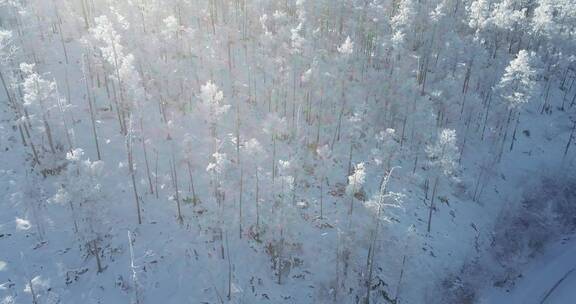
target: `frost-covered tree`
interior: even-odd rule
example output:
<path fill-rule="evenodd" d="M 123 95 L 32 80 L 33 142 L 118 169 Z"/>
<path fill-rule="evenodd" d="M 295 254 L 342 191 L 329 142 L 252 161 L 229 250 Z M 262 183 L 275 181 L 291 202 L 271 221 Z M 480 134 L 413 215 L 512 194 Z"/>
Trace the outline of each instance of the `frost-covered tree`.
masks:
<path fill-rule="evenodd" d="M 196 148 L 196 143 L 197 143 L 191 135 L 187 133 L 184 135 L 184 139 L 182 142 L 182 152 L 184 159 L 186 163 L 186 168 L 188 172 L 189 182 L 189 190 L 191 193 L 191 200 L 194 205 L 200 203 L 200 199 L 197 194 L 196 191 L 194 179 L 194 169 L 198 164 L 199 161 L 198 156 L 198 152 Z"/>
<path fill-rule="evenodd" d="M 277 141 L 281 140 L 286 138 L 288 134 L 288 129 L 286 120 L 284 117 L 280 117 L 275 113 L 270 113 L 263 122 L 263 132 L 271 137 L 272 153 L 272 182 L 274 183 L 277 172 Z"/>
<path fill-rule="evenodd" d="M 96 25 L 90 29 L 91 39 L 99 50 L 103 59 L 111 69 L 110 76 L 114 82 L 112 83 L 113 91 L 112 97 L 116 106 L 116 112 L 121 132 L 125 137 L 125 145 L 127 157 L 129 174 L 131 178 L 133 191 L 137 209 L 138 223 L 142 222 L 140 203 L 140 199 L 137 188 L 133 145 L 135 132 L 134 121 L 143 121 L 144 117 L 142 105 L 144 105 L 145 93 L 140 76 L 135 67 L 135 56 L 126 52 L 124 47 L 121 42 L 121 37 L 114 25 L 105 14 L 95 19 Z M 130 25 L 119 13 L 113 10 L 117 20 L 121 27 L 128 29 Z"/>
<path fill-rule="evenodd" d="M 84 152 L 80 147 L 67 153 L 66 157 L 68 164 L 62 183 L 56 194 L 52 197 L 51 201 L 55 203 L 68 205 L 71 212 L 75 230 L 86 249 L 86 254 L 95 258 L 97 268 L 97 272 L 101 272 L 106 268 L 102 262 L 102 249 L 107 245 L 103 243 L 110 228 L 107 222 L 108 218 L 107 207 L 104 203 L 106 198 L 103 193 L 101 180 L 104 169 L 104 163 L 101 161 L 92 161 L 84 157 Z"/>
<path fill-rule="evenodd" d="M 439 133 L 438 138 L 435 144 L 427 146 L 426 151 L 431 167 L 437 169 L 446 176 L 450 177 L 456 174 L 458 163 L 457 163 L 459 151 L 457 145 L 456 130 L 444 129 Z"/>
<path fill-rule="evenodd" d="M 351 216 L 353 212 L 354 198 L 361 193 L 366 177 L 365 166 L 363 162 L 355 164 L 353 173 L 348 177 L 348 183 L 346 187 L 346 192 L 350 197 L 350 207 L 348 213 Z"/>
<path fill-rule="evenodd" d="M 576 24 L 576 7 L 572 1 L 568 0 L 538 0 L 536 9 L 534 8 L 531 24 L 531 30 L 536 37 L 544 38 L 548 45 L 547 52 L 555 52 L 570 53 L 570 49 L 574 48 L 574 41 L 572 38 L 574 34 L 574 24 Z"/>
<path fill-rule="evenodd" d="M 135 68 L 135 60 L 134 55 L 125 52 L 125 49 L 121 42 L 121 36 L 116 30 L 113 24 L 105 14 L 95 19 L 96 25 L 90 29 L 91 38 L 100 51 L 102 57 L 111 69 L 111 73 L 110 77 L 114 80 L 114 94 L 113 99 L 116 105 L 116 111 L 122 133 L 126 135 L 128 131 L 128 120 L 135 103 L 141 102 L 144 97 L 144 92 L 141 86 L 141 79 Z"/>
<path fill-rule="evenodd" d="M 489 22 L 490 14 L 490 0 L 473 0 L 468 8 L 469 14 L 469 26 L 474 29 L 478 32 L 484 29 L 488 26 Z"/>
<path fill-rule="evenodd" d="M 14 102 L 11 90 L 10 91 L 8 80 L 5 69 L 9 67 L 10 61 L 14 56 L 17 50 L 13 43 L 13 32 L 2 28 L 0 28 L 0 65 L 3 69 L 0 69 L 0 79 L 9 102 L 14 106 Z"/>
<path fill-rule="evenodd" d="M 278 163 L 279 173 L 280 189 L 279 193 L 282 198 L 283 203 L 281 204 L 286 205 L 288 201 L 285 199 L 292 194 L 295 189 L 295 181 L 294 166 L 291 161 L 279 159 Z"/>
<path fill-rule="evenodd" d="M 533 97 L 537 88 L 536 71 L 533 67 L 534 55 L 522 49 L 518 54 L 516 58 L 512 60 L 506 68 L 504 73 L 497 87 L 501 97 L 507 105 L 508 111 L 508 117 L 504 129 L 504 136 L 502 142 L 502 147 L 504 146 L 508 133 L 509 124 L 514 120 L 514 116 L 516 116 L 516 127 L 514 130 L 510 147 L 511 151 L 516 138 L 516 129 L 518 125 L 520 117 L 520 108 L 525 104 L 529 102 Z"/>
<path fill-rule="evenodd" d="M 262 169 L 260 165 L 262 160 L 266 158 L 266 152 L 264 148 L 256 138 L 251 138 L 242 144 L 242 153 L 248 156 L 243 163 L 246 169 L 247 176 L 252 176 L 254 184 L 252 194 L 253 192 L 256 217 L 255 231 L 252 231 L 256 238 L 258 238 L 260 233 L 260 226 L 261 208 L 260 206 L 263 199 L 261 183 Z"/>
<path fill-rule="evenodd" d="M 51 282 L 50 279 L 45 278 L 41 275 L 37 275 L 32 278 L 29 278 L 23 290 L 23 292 L 31 295 L 33 304 L 36 304 L 40 302 L 39 300 L 42 299 L 49 300 Z M 6 304 L 11 304 L 16 302 L 9 302 Z M 24 259 L 23 255 L 21 259 Z M 10 299 L 7 300 L 10 301 Z"/>
<path fill-rule="evenodd" d="M 364 283 L 366 291 L 365 298 L 365 303 L 369 303 L 373 288 L 373 281 L 372 283 L 375 262 L 374 258 L 377 254 L 376 250 L 378 246 L 376 243 L 380 232 L 381 222 L 392 223 L 395 212 L 404 210 L 403 204 L 405 196 L 403 193 L 389 191 L 389 182 L 395 168 L 391 168 L 383 179 L 378 192 L 375 196 L 364 203 L 365 207 L 370 210 L 374 218 L 374 225 L 370 232 L 370 242 L 366 265 L 366 278 Z"/>
<path fill-rule="evenodd" d="M 523 6 L 522 0 L 503 0 L 496 3 L 493 8 L 491 17 L 494 24 L 497 27 L 505 30 L 512 31 L 520 30 L 525 25 L 526 19 L 526 15 L 527 7 Z"/>
<path fill-rule="evenodd" d="M 436 208 L 434 203 L 439 182 L 440 176 L 443 175 L 447 177 L 453 177 L 456 175 L 458 166 L 459 152 L 457 145 L 456 130 L 444 129 L 439 133 L 437 141 L 433 144 L 426 147 L 426 151 L 429 161 L 430 168 L 434 178 L 434 185 L 432 189 L 431 199 L 429 205 L 429 212 L 427 228 L 428 233 L 430 233 L 431 229 L 432 216 L 433 212 Z"/>
<path fill-rule="evenodd" d="M 320 189 L 320 197 L 319 201 L 320 205 L 320 216 L 319 214 L 320 219 L 323 219 L 324 211 L 323 201 L 324 199 L 324 185 L 327 181 L 328 171 L 331 165 L 330 160 L 331 162 L 332 156 L 332 152 L 328 144 L 318 147 L 316 151 L 319 159 L 318 168 L 320 180 L 319 179 Z"/>
<path fill-rule="evenodd" d="M 533 63 L 535 54 L 522 49 L 518 54 L 516 58 L 512 60 L 506 68 L 504 73 L 497 87 L 503 100 L 507 103 L 507 108 L 517 110 L 524 104 L 529 102 L 533 97 L 537 84 L 536 79 L 537 73 L 533 66 Z"/>
<path fill-rule="evenodd" d="M 16 123 L 1 124 L 6 118 L 0 113 L 1 146 L 10 155 L 18 130 L 24 144 L 44 173 L 47 186 L 58 180 L 61 187 L 45 190 L 65 206 L 51 205 L 54 210 L 73 207 L 76 231 L 87 228 L 85 221 L 102 222 L 101 214 L 79 203 L 85 193 L 74 194 L 75 179 L 89 191 L 86 157 L 64 161 L 65 152 L 88 142 L 86 131 L 92 129 L 97 147 L 108 161 L 120 161 L 119 170 L 106 171 L 110 178 L 95 196 L 113 193 L 120 203 L 135 198 L 139 223 L 144 215 L 157 229 L 138 228 L 130 238 L 130 245 L 148 244 L 149 233 L 170 234 L 173 223 L 164 223 L 168 200 L 178 204 L 178 220 L 184 229 L 194 230 L 199 240 L 209 237 L 224 243 L 223 233 L 238 228 L 240 238 L 230 238 L 230 251 L 243 248 L 245 232 L 256 256 L 270 254 L 280 282 L 285 278 L 284 264 L 302 268 L 300 273 L 334 270 L 325 247 L 335 248 L 335 276 L 306 276 L 317 288 L 311 301 L 362 302 L 401 302 L 390 293 L 397 275 L 391 276 L 398 250 L 381 250 L 383 244 L 394 244 L 418 214 L 418 184 L 424 179 L 429 231 L 439 195 L 464 189 L 447 180 L 471 180 L 470 174 L 480 173 L 473 198 L 500 168 L 487 162 L 477 169 L 479 159 L 490 159 L 488 152 L 503 148 L 509 125 L 521 113 L 537 119 L 545 128 L 547 117 L 534 115 L 527 103 L 541 94 L 545 100 L 563 97 L 561 111 L 544 103 L 557 128 L 534 131 L 522 125 L 532 140 L 560 129 L 575 133 L 568 118 L 576 103 L 575 5 L 573 0 L 370 0 L 210 1 L 164 0 L 112 1 L 108 0 L 0 0 L 0 59 L 2 80 Z M 401 210 L 401 195 L 386 188 L 391 168 L 401 164 L 407 168 L 395 172 L 409 194 L 404 217 L 391 210 Z M 112 224 L 126 226 L 123 211 L 124 204 L 106 205 L 99 199 L 95 209 L 107 213 Z M 414 284 L 409 277 L 402 302 L 421 303 L 419 288 L 430 290 L 428 283 Z M 107 242 L 84 232 L 90 258 L 107 251 Z M 212 263 L 192 241 L 186 249 L 186 263 Z M 254 293 L 242 293 L 248 303 L 268 285 L 259 269 L 252 275 L 264 282 L 251 283 Z M 159 276 L 166 271 L 161 258 L 154 264 L 131 263 Z M 458 212 L 458 219 L 441 227 L 456 228 L 470 212 Z M 325 265 L 310 258 L 309 251 L 321 248 Z M 69 99 L 59 98 L 58 87 L 69 82 Z M 467 144 L 475 148 L 473 157 L 460 158 Z M 121 283 L 138 294 L 138 279 Z M 378 270 L 378 260 L 394 255 L 383 271 Z M 222 303 L 221 286 L 213 286 L 217 298 L 204 300 Z M 21 71 L 16 65 L 21 62 L 35 63 L 34 72 L 25 66 Z M 235 269 L 238 280 L 247 277 L 243 266 Z M 126 262 L 128 247 L 113 257 Z M 278 289 L 266 290 L 272 301 L 278 300 Z M 46 233 L 69 227 L 56 222 Z M 367 225 L 342 226 L 350 218 Z M 437 251 L 441 237 L 426 242 Z M 415 254 L 414 265 L 431 265 Z M 114 133 L 113 121 L 118 120 L 121 137 Z M 572 133 L 565 149 L 569 160 Z M 233 121 L 228 120 L 230 105 L 234 106 Z M 537 148 L 524 157 L 537 158 Z M 295 296 L 294 301 L 305 301 L 305 294 Z M 96 176 L 93 183 L 103 185 L 101 176 Z M 162 243 L 170 251 L 175 242 Z M 308 208 L 310 202 L 319 202 L 319 207 Z M 194 202 L 190 210 L 180 203 Z M 199 203 L 213 197 L 214 204 Z M 228 283 L 230 302 L 234 292 Z M 539 81 L 547 83 L 541 93 Z M 466 170 L 458 172 L 459 161 Z M 249 220 L 251 228 L 242 229 Z"/>
<path fill-rule="evenodd" d="M 219 89 L 217 85 L 210 81 L 209 80 L 206 84 L 201 86 L 200 99 L 199 108 L 202 114 L 206 115 L 206 118 L 209 125 L 211 136 L 215 139 L 217 139 L 217 125 L 223 115 L 227 113 L 231 105 L 223 104 L 224 98 L 223 92 Z"/>
<path fill-rule="evenodd" d="M 214 195 L 219 207 L 225 198 L 225 190 L 222 186 L 224 175 L 228 164 L 227 153 L 214 152 L 212 156 L 212 160 L 211 161 L 206 168 L 206 172 L 208 172 L 212 177 L 212 182 L 214 185 Z"/>
<path fill-rule="evenodd" d="M 21 85 L 22 87 L 24 112 L 27 123 L 40 131 L 41 135 L 46 137 L 50 151 L 54 154 L 60 145 L 57 137 L 55 139 L 53 127 L 55 123 L 55 110 L 59 108 L 59 98 L 57 94 L 55 82 L 46 79 L 41 75 L 36 72 L 35 64 L 20 63 L 20 69 L 24 77 L 24 79 Z"/>
<path fill-rule="evenodd" d="M 392 38 L 393 45 L 397 48 L 403 48 L 407 40 L 409 41 L 412 39 L 413 35 L 412 31 L 416 22 L 416 18 L 417 14 L 416 9 L 416 5 L 413 0 L 399 0 L 397 6 L 396 14 L 391 18 L 390 25 L 393 31 Z"/>
<path fill-rule="evenodd" d="M 391 168 L 391 164 L 392 160 L 395 156 L 399 149 L 399 144 L 397 138 L 396 130 L 391 128 L 387 128 L 386 130 L 378 132 L 375 136 L 377 142 L 377 146 L 371 150 L 373 157 L 374 162 L 378 165 L 384 165 L 388 168 Z"/>

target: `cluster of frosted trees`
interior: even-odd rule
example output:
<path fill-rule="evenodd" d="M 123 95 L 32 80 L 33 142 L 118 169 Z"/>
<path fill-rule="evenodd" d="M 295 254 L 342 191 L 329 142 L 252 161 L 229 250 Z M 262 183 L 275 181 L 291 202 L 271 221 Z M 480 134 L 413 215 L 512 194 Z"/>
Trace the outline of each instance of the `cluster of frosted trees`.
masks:
<path fill-rule="evenodd" d="M 372 210 L 378 224 L 372 225 L 367 277 L 354 279 L 348 270 L 353 248 L 342 240 L 336 251 L 334 292 L 363 285 L 361 297 L 370 303 L 375 249 L 382 221 L 391 218 L 386 209 L 397 209 L 403 196 L 388 190 L 389 179 L 399 174 L 420 184 L 428 211 L 426 233 L 432 233 L 438 194 L 458 182 L 459 165 L 470 151 L 467 142 L 480 140 L 496 152 L 484 159 L 485 165 L 493 165 L 520 140 L 518 128 L 526 104 L 540 99 L 542 116 L 556 110 L 574 114 L 576 97 L 574 53 L 576 6 L 570 0 L 427 1 L 405 0 L 323 0 L 267 1 L 225 0 L 194 1 L 180 0 L 116 1 L 93 0 L 3 1 L 0 37 L 1 79 L 22 145 L 30 155 L 30 167 L 45 177 L 53 175 L 62 180 L 56 199 L 69 207 L 90 254 L 100 257 L 104 218 L 89 208 L 111 208 L 101 205 L 98 168 L 105 162 L 120 161 L 134 201 L 134 223 L 153 221 L 155 215 L 144 212 L 151 200 L 173 200 L 176 223 L 185 224 L 206 210 L 220 231 L 233 229 L 230 223 L 238 223 L 239 236 L 275 244 L 277 280 L 280 284 L 289 252 L 283 249 L 285 241 L 298 242 L 290 223 L 296 209 L 305 206 L 320 227 L 341 216 L 343 240 L 362 228 L 353 221 L 357 204 Z M 550 89 L 559 82 L 565 95 L 561 105 L 551 104 Z M 484 188 L 483 170 L 468 191 L 476 201 Z M 575 128 L 566 138 L 568 154 Z M 106 138 L 122 139 L 102 145 Z M 416 224 L 409 217 L 403 224 Z M 105 269 L 98 258 L 98 271 Z M 327 207 L 326 200 L 338 202 Z M 233 216 L 222 210 L 235 210 Z"/>

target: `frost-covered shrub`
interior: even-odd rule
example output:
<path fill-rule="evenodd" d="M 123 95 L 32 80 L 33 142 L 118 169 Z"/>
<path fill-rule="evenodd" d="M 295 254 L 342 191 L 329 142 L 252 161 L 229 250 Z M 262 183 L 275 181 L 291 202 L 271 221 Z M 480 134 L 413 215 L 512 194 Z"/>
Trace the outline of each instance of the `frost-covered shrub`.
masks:
<path fill-rule="evenodd" d="M 364 163 L 357 163 L 354 168 L 354 172 L 349 176 L 348 177 L 348 184 L 346 188 L 346 193 L 349 195 L 354 195 L 359 191 L 361 190 L 364 184 L 366 176 L 365 167 Z"/>
<path fill-rule="evenodd" d="M 478 292 L 481 288 L 485 287 L 488 279 L 494 277 L 495 269 L 491 268 L 492 263 L 483 257 L 477 257 L 468 260 L 456 271 L 445 275 L 444 278 L 437 283 L 438 288 L 429 295 L 428 303 L 433 304 L 463 304 L 483 303 Z"/>
<path fill-rule="evenodd" d="M 563 234 L 568 233 L 576 229 L 576 206 L 573 201 L 576 197 L 576 181 L 562 178 L 544 178 L 537 187 L 533 188 L 524 195 L 524 199 L 519 209 L 506 211 L 497 221 L 493 244 L 495 258 L 502 264 L 512 267 L 539 253 L 547 243 L 556 239 Z"/>
<path fill-rule="evenodd" d="M 455 275 L 451 275 L 442 281 L 442 285 L 443 289 L 449 291 L 444 296 L 441 302 L 447 304 L 472 304 L 476 303 L 476 299 L 477 297 L 475 289 L 471 284 L 466 281 L 462 280 L 459 276 Z"/>
<path fill-rule="evenodd" d="M 477 291 L 489 284 L 498 287 L 508 287 L 514 284 L 515 279 L 521 275 L 520 270 L 522 265 L 539 253 L 547 244 L 576 229 L 576 206 L 573 202 L 576 198 L 576 180 L 560 176 L 544 178 L 535 186 L 525 193 L 521 204 L 508 208 L 497 220 L 492 237 L 488 240 L 490 245 L 486 250 L 487 254 L 481 254 L 465 262 L 458 271 L 447 274 L 438 284 L 438 288 L 429 294 L 428 298 L 430 303 L 454 304 L 467 303 L 484 303 L 478 297 Z"/>

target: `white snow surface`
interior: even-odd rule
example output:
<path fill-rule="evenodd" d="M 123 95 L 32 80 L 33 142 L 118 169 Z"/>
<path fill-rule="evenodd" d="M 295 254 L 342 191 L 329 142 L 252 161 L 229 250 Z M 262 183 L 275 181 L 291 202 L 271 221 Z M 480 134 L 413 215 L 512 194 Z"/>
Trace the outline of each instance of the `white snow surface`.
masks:
<path fill-rule="evenodd" d="M 228 76 L 224 41 L 202 38 L 215 44 L 194 49 L 195 57 L 210 59 L 216 68 L 193 63 L 195 76 L 185 75 L 195 104 L 201 87 L 216 77 L 220 88 L 210 87 L 219 107 L 221 142 L 209 139 L 208 117 L 189 112 L 187 99 L 182 112 L 167 110 L 168 121 L 160 121 L 156 101 L 142 100 L 142 134 L 136 132 L 134 154 L 143 221 L 138 225 L 125 148 L 126 137 L 119 132 L 115 114 L 109 110 L 106 88 L 94 86 L 98 131 L 102 153 L 101 175 L 86 184 L 100 195 L 97 200 L 81 202 L 100 221 L 75 223 L 75 209 L 54 199 L 66 181 L 66 171 L 44 177 L 30 167 L 31 154 L 20 142 L 12 111 L 4 106 L 0 111 L 0 272 L 0 304 L 32 303 L 33 291 L 40 304 L 191 303 L 296 303 L 355 303 L 362 293 L 374 212 L 352 196 L 354 214 L 347 216 L 351 197 L 346 193 L 349 139 L 355 137 L 354 123 L 364 119 L 355 117 L 346 123 L 343 139 L 335 143 L 323 165 L 307 144 L 317 126 L 301 127 L 303 118 L 281 119 L 267 112 L 264 102 L 254 111 L 248 103 L 242 109 L 254 117 L 242 122 L 242 139 L 269 153 L 263 156 L 247 151 L 242 159 L 247 165 L 243 172 L 236 166 L 234 134 L 236 101 L 250 98 L 244 89 L 252 86 L 251 74 L 243 66 L 244 49 L 238 47 L 231 52 L 239 67 Z M 420 154 L 400 147 L 389 189 L 405 195 L 402 210 L 391 210 L 376 239 L 376 267 L 373 282 L 399 304 L 442 303 L 437 296 L 442 281 L 450 274 L 458 272 L 467 259 L 487 252 L 495 220 L 503 208 L 517 206 L 526 190 L 540 182 L 540 176 L 575 166 L 576 154 L 562 155 L 571 124 L 565 112 L 556 111 L 549 115 L 540 113 L 540 100 L 523 107 L 514 151 L 505 151 L 499 163 L 493 159 L 498 149 L 487 143 L 498 136 L 491 126 L 481 138 L 480 99 L 470 105 L 471 123 L 459 115 L 460 106 L 446 110 L 453 117 L 448 127 L 457 129 L 460 153 L 457 178 L 443 179 L 439 184 L 431 234 L 426 231 L 428 209 L 423 184 L 430 174 Z M 97 160 L 80 64 L 84 47 L 72 31 L 66 43 L 70 64 L 63 63 L 59 37 L 55 34 L 46 38 L 39 69 L 62 84 L 70 82 L 70 104 L 74 146 L 84 150 L 81 162 Z M 492 304 L 537 303 L 567 273 L 576 267 L 576 237 L 551 246 L 527 266 L 511 291 L 488 287 L 483 290 L 478 300 Z M 377 194 L 385 170 L 372 154 L 373 138 L 363 138 L 352 158 L 352 165 L 365 164 L 362 180 L 367 200 Z M 104 270 L 98 274 L 94 254 L 90 254 L 83 234 L 75 232 L 77 227 L 96 227 L 102 237 L 101 260 Z M 544 303 L 575 303 L 576 271 L 567 276 Z M 430 76 L 428 87 L 438 89 L 428 94 L 439 99 L 461 90 L 461 85 Z M 148 162 L 160 164 L 154 193 L 149 191 L 142 143 L 148 143 Z M 281 242 L 287 270 L 280 284 L 274 269 L 273 246 Z M 367 86 L 377 92 L 379 83 L 350 87 L 347 96 L 353 101 L 368 99 Z M 361 43 L 348 37 L 333 48 L 352 58 Z M 272 183 L 272 172 L 258 167 L 271 164 L 272 145 L 277 153 L 275 163 L 285 164 Z M 214 197 L 214 188 L 220 181 L 227 191 L 221 207 Z M 550 91 L 551 103 L 558 106 L 563 97 L 556 84 Z M 191 165 L 198 204 L 194 204 L 188 180 Z M 264 234 L 261 240 L 252 234 L 258 214 Z M 179 191 L 173 189 L 169 166 L 178 171 Z M 207 174 L 206 167 L 214 168 L 225 155 L 229 158 L 217 173 Z M 321 76 L 329 79 L 339 72 L 321 61 L 320 67 L 329 71 Z M 240 173 L 244 183 L 242 219 L 239 215 Z M 314 173 L 324 172 L 326 183 L 321 189 Z M 295 133 L 303 137 L 287 140 L 288 134 L 279 134 L 275 142 L 271 133 Z M 182 222 L 177 219 L 176 199 L 182 200 Z M 162 19 L 173 31 L 178 22 L 174 17 Z M 255 204 L 256 173 L 259 180 L 260 205 Z M 328 89 L 324 97 L 338 100 L 340 93 Z M 349 266 L 345 277 L 341 256 L 349 256 Z M 319 217 L 320 190 L 324 201 L 323 219 Z M 336 117 L 328 117 L 322 122 L 331 127 L 336 124 Z M 282 11 L 274 13 L 275 23 L 286 17 Z M 137 59 L 147 49 L 132 47 Z M 196 155 L 191 164 L 184 159 L 187 152 Z M 364 85 L 356 71 L 349 78 Z M 329 138 L 333 129 L 326 127 L 321 136 Z M 482 181 L 474 201 L 476 180 Z M 386 303 L 383 296 L 374 299 L 374 303 Z M 294 200 L 290 187 L 297 181 Z M 178 65 L 166 69 L 178 74 Z M 132 48 L 128 34 L 123 43 Z M 323 139 L 321 143 L 329 147 L 331 139 Z M 54 163 L 65 160 L 63 152 Z M 188 152 L 185 138 L 192 142 Z M 263 67 L 276 73 L 277 67 Z M 262 100 L 267 92 L 257 92 Z M 212 147 L 227 150 L 221 154 Z M 319 67 L 312 63 L 309 72 Z M 141 122 L 133 122 L 139 131 Z M 193 35 L 182 30 L 179 35 Z M 414 168 L 414 158 L 421 157 Z M 335 289 L 338 284 L 347 288 Z"/>
<path fill-rule="evenodd" d="M 512 288 L 500 288 L 494 287 L 484 290 L 479 303 L 540 304 L 562 304 L 573 303 L 576 299 L 576 239 L 572 236 L 561 241 L 550 245 L 542 255 L 530 262 L 524 268 L 522 272 L 522 277 L 516 280 Z"/>

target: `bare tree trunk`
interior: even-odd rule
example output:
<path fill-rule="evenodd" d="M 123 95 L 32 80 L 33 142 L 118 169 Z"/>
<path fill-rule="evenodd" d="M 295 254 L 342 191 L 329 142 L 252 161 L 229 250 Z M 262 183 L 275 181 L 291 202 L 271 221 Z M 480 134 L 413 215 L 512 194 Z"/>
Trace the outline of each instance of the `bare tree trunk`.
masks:
<path fill-rule="evenodd" d="M 372 277 L 373 271 L 373 264 L 374 248 L 376 236 L 376 232 L 373 230 L 371 233 L 371 242 L 368 251 L 366 270 L 367 272 L 367 277 L 364 283 L 365 283 L 366 291 L 365 300 L 365 304 L 370 304 L 371 286 Z"/>
<path fill-rule="evenodd" d="M 280 231 L 280 244 L 278 249 L 277 258 L 277 274 L 278 274 L 277 278 L 277 282 L 280 286 L 282 283 L 282 279 L 281 281 L 283 271 L 282 267 L 283 262 L 282 258 L 284 243 L 283 228 L 281 228 Z"/>
<path fill-rule="evenodd" d="M 34 143 L 32 139 L 27 125 L 25 124 L 23 124 L 24 130 L 28 138 L 28 141 L 30 144 L 31 149 L 33 153 L 34 158 L 37 164 L 39 165 L 41 164 L 39 158 L 37 150 Z"/>
<path fill-rule="evenodd" d="M 576 129 L 576 119 L 573 124 L 573 126 L 570 135 L 569 140 L 565 148 L 564 154 L 564 158 L 565 158 L 567 154 L 573 140 Z"/>
<path fill-rule="evenodd" d="M 323 189 L 324 179 L 325 179 L 324 175 L 323 175 L 320 182 L 320 219 L 323 219 Z"/>
<path fill-rule="evenodd" d="M 158 184 L 158 159 L 159 159 L 158 155 L 158 151 L 155 149 L 154 148 L 155 156 L 155 174 L 154 179 L 155 177 L 155 189 L 156 199 L 160 198 L 159 197 Z"/>
<path fill-rule="evenodd" d="M 345 103 L 345 98 L 346 97 L 342 96 L 343 101 L 342 99 L 341 109 L 338 118 L 338 123 L 336 128 L 335 131 L 331 146 L 331 149 L 333 149 L 335 142 L 340 140 L 340 135 L 341 131 L 342 121 L 344 115 L 346 102 Z"/>
<path fill-rule="evenodd" d="M 154 194 L 154 190 L 152 182 L 151 174 L 150 169 L 147 152 L 146 141 L 146 140 L 145 136 L 142 140 L 143 155 L 144 155 L 147 177 L 149 185 L 149 189 L 151 194 Z M 140 122 L 140 127 L 142 134 L 145 134 L 143 124 L 143 120 L 141 117 Z"/>
<path fill-rule="evenodd" d="M 46 117 L 47 116 L 43 114 L 43 120 L 44 126 L 46 133 L 50 149 L 53 154 L 57 153 L 56 152 L 51 129 Z"/>
<path fill-rule="evenodd" d="M 226 233 L 226 252 L 228 264 L 228 292 L 227 297 L 229 302 L 231 300 L 232 286 L 232 266 L 230 256 L 229 246 L 228 239 L 228 234 Z"/>
<path fill-rule="evenodd" d="M 341 259 L 340 250 L 340 245 L 341 239 L 340 232 L 337 232 L 337 237 L 336 258 L 336 264 L 335 262 L 336 270 L 335 268 L 336 276 L 336 280 L 334 290 L 334 302 L 338 304 L 338 293 L 340 282 L 340 257 Z"/>
<path fill-rule="evenodd" d="M 276 135 L 274 135 L 272 136 L 273 144 L 273 148 L 272 165 L 272 180 L 273 184 L 275 182 L 276 170 Z"/>
<path fill-rule="evenodd" d="M 16 107 L 16 105 L 9 90 L 3 74 L 1 70 L 0 72 L 0 79 L 2 83 L 6 95 L 10 105 L 11 105 L 14 107 Z"/>
<path fill-rule="evenodd" d="M 431 225 L 433 212 L 435 208 L 435 205 L 434 205 L 437 187 L 439 179 L 438 175 L 435 179 L 431 200 L 429 208 L 429 212 L 427 228 L 427 232 L 430 233 L 431 231 Z"/>
<path fill-rule="evenodd" d="M 171 173 L 172 181 L 175 193 L 175 198 L 177 205 L 177 213 L 178 211 L 177 219 L 180 224 L 183 224 L 183 217 L 181 211 L 178 183 L 177 176 L 177 172 L 175 163 L 175 159 L 174 152 L 172 152 L 171 169 Z"/>
<path fill-rule="evenodd" d="M 187 166 L 189 175 L 190 183 L 190 189 L 192 192 L 193 197 L 192 200 L 194 205 L 196 205 L 198 201 L 198 199 L 196 195 L 194 184 L 192 171 L 190 161 L 187 161 Z"/>
<path fill-rule="evenodd" d="M 353 172 L 351 170 L 352 168 L 352 161 L 353 149 L 354 145 L 352 141 L 351 141 L 350 145 L 349 154 L 347 170 L 347 175 L 349 175 Z"/>
<path fill-rule="evenodd" d="M 133 160 L 132 145 L 132 137 L 131 130 L 126 136 L 126 145 L 128 160 L 129 171 L 131 178 L 133 189 L 136 205 L 137 210 L 138 224 L 142 224 L 141 210 L 140 206 L 140 202 L 137 190 L 137 187 L 135 173 Z"/>
<path fill-rule="evenodd" d="M 89 29 L 90 25 L 89 23 L 88 12 L 86 5 L 85 0 L 80 0 L 82 9 L 82 13 L 85 25 L 85 29 Z"/>
<path fill-rule="evenodd" d="M 28 138 L 35 162 L 40 165 L 41 164 L 39 158 L 36 148 L 33 142 L 29 132 L 28 127 L 26 123 L 18 122 L 18 126 L 22 141 L 24 146 L 28 145 L 24 135 L 25 133 Z M 8 100 L 10 105 L 13 107 L 15 112 L 18 117 L 22 116 L 21 110 L 11 94 L 7 84 L 4 75 L 0 70 L 0 78 Z M 29 121 L 27 113 L 25 113 L 26 121 Z"/>
<path fill-rule="evenodd" d="M 258 169 L 257 167 L 255 171 L 256 185 L 256 190 L 255 194 L 256 202 L 256 224 L 257 236 L 259 239 L 260 227 L 260 215 L 259 196 L 259 182 L 258 173 Z"/>
<path fill-rule="evenodd" d="M 100 258 L 100 249 L 98 245 L 98 240 L 96 239 L 91 242 L 90 241 L 90 245 L 92 253 L 95 257 L 97 265 L 97 273 L 99 273 L 103 272 L 104 268 L 103 269 L 102 264 Z"/>
<path fill-rule="evenodd" d="M 394 299 L 395 303 L 400 303 L 398 302 L 401 286 L 405 270 L 406 256 L 405 254 L 403 257 L 402 263 L 402 267 L 400 273 L 399 279 L 397 284 L 395 297 Z"/>
<path fill-rule="evenodd" d="M 512 136 L 512 138 L 510 146 L 510 151 L 512 151 L 514 146 L 515 141 L 517 140 L 516 136 L 519 123 L 519 115 L 517 116 L 515 127 Z"/>
<path fill-rule="evenodd" d="M 32 298 L 32 303 L 34 304 L 38 304 L 37 296 L 35 291 L 34 289 L 34 285 L 31 278 L 30 280 L 29 278 L 28 283 Z"/>
<path fill-rule="evenodd" d="M 142 295 L 141 294 L 140 285 L 137 274 L 137 266 L 135 263 L 134 251 L 133 244 L 133 239 L 132 234 L 129 230 L 128 232 L 128 236 L 130 253 L 130 268 L 132 272 L 132 279 L 134 286 L 134 290 L 135 302 L 136 304 L 140 304 Z"/>
<path fill-rule="evenodd" d="M 90 111 L 90 120 L 92 123 L 92 135 L 94 135 L 94 143 L 96 146 L 96 154 L 98 158 L 98 160 L 102 160 L 102 156 L 100 153 L 100 146 L 98 142 L 98 135 L 96 132 L 96 120 L 94 110 L 94 106 L 92 103 L 92 95 L 90 89 L 90 84 L 88 80 L 88 75 L 87 75 L 85 70 L 84 69 L 84 64 L 82 64 L 82 71 L 84 75 L 84 82 L 86 85 L 86 101 L 88 102 L 88 106 Z M 85 2 L 82 0 L 82 4 L 83 3 Z M 81 62 L 84 63 L 84 61 Z"/>
<path fill-rule="evenodd" d="M 240 176 L 239 195 L 239 238 L 242 239 L 242 213 L 243 193 L 243 169 L 241 168 L 240 172 Z"/>

